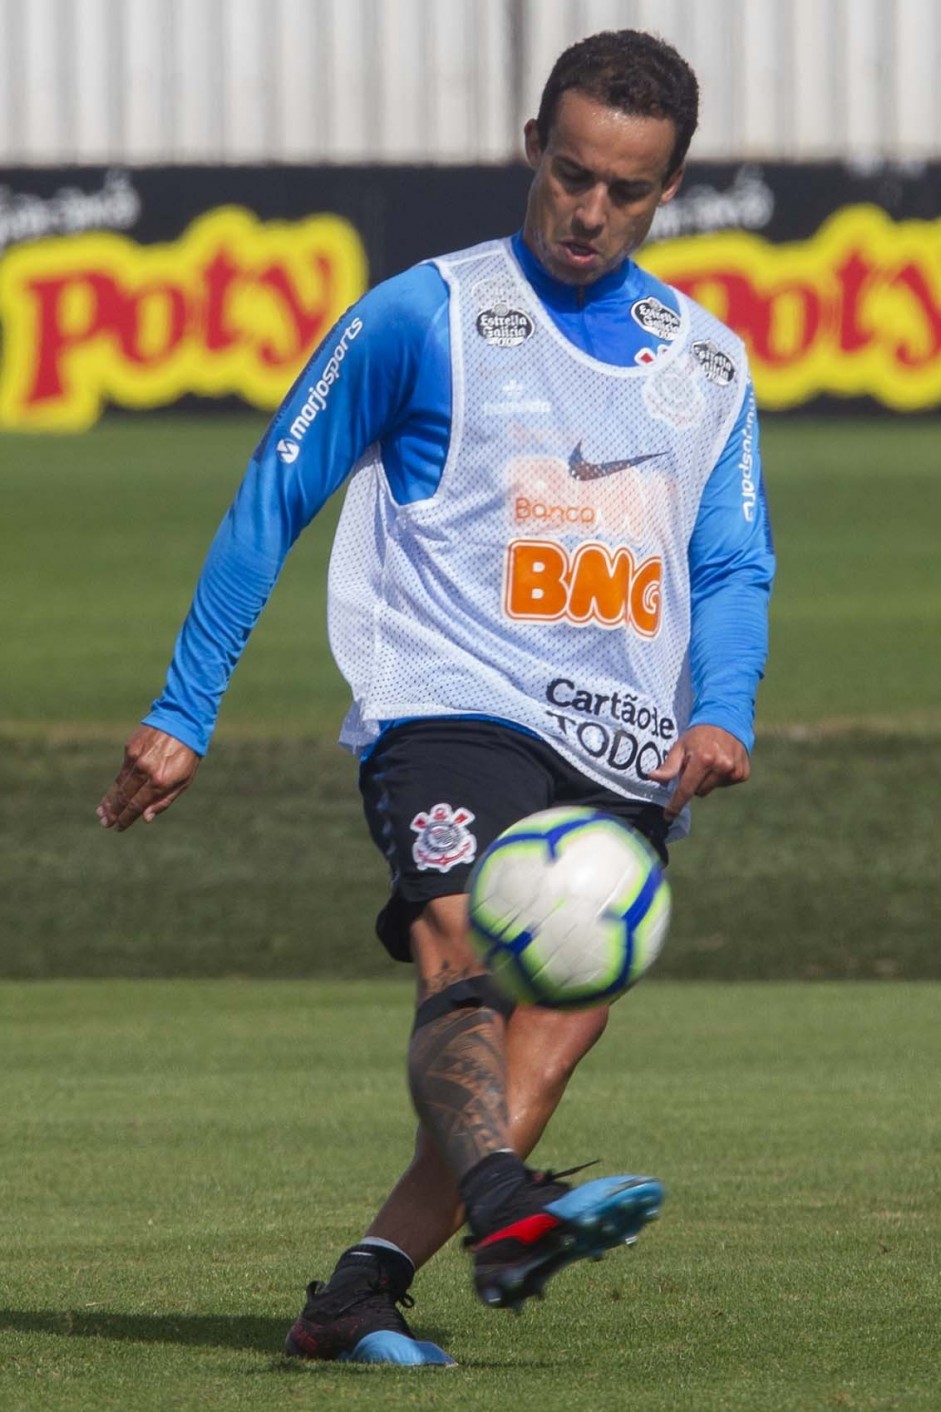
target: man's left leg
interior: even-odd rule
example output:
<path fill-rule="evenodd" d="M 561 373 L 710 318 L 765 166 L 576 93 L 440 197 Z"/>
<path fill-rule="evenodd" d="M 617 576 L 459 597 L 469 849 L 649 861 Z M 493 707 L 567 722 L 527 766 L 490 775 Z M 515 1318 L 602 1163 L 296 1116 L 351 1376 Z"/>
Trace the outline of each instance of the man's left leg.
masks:
<path fill-rule="evenodd" d="M 310 1358 L 442 1365 L 451 1361 L 437 1346 L 416 1340 L 396 1305 L 410 1303 L 407 1291 L 415 1269 L 448 1239 L 463 1219 L 455 1172 L 468 1168 L 493 1149 L 530 1151 L 556 1106 L 574 1067 L 604 1028 L 607 1012 L 565 1017 L 546 1011 L 514 1010 L 508 1021 L 488 1004 L 453 1010 L 446 1002 L 432 1024 L 422 1024 L 422 1005 L 448 989 L 455 975 L 471 977 L 481 968 L 466 943 L 466 905 L 461 894 L 433 900 L 412 923 L 412 944 L 418 975 L 418 1014 L 410 1045 L 410 1062 L 421 1078 L 430 1065 L 427 1088 L 434 1116 L 445 1115 L 434 1142 L 425 1123 L 420 1126 L 414 1161 L 361 1241 L 343 1253 L 327 1285 L 312 1284 L 306 1307 L 287 1336 L 287 1353 Z M 442 1150 L 453 1136 L 456 1150 L 449 1165 Z M 451 1018 L 457 1021 L 458 1037 L 456 1049 L 449 1031 Z M 445 1039 L 433 1038 L 431 1061 L 426 1041 L 443 1030 Z M 500 1005 L 495 991 L 486 998 Z"/>

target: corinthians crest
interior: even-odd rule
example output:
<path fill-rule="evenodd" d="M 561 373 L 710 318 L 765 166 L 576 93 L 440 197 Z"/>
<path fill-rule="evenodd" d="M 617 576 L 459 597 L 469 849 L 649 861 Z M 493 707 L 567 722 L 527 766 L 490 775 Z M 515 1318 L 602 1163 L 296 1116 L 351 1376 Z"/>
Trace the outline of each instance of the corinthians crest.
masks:
<path fill-rule="evenodd" d="M 456 865 L 473 861 L 477 848 L 477 839 L 466 827 L 476 817 L 468 808 L 460 807 L 453 809 L 448 803 L 438 803 L 430 811 L 417 813 L 409 825 L 418 835 L 413 845 L 413 857 L 420 870 L 434 870 L 446 872 Z"/>

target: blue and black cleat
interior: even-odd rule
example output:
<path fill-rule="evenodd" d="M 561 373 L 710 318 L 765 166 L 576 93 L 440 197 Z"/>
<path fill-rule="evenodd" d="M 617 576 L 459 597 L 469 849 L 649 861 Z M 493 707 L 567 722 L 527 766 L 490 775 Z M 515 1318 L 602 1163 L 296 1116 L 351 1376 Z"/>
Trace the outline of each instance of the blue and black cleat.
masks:
<path fill-rule="evenodd" d="M 417 1339 L 397 1306 L 411 1307 L 414 1302 L 405 1289 L 396 1289 L 387 1274 L 375 1266 L 370 1270 L 355 1273 L 346 1278 L 335 1275 L 329 1286 L 317 1281 L 308 1286 L 306 1306 L 287 1335 L 284 1351 L 287 1356 L 300 1359 L 410 1366 L 454 1367 L 456 1361 L 434 1343 Z"/>
<path fill-rule="evenodd" d="M 526 1299 L 541 1296 L 548 1280 L 568 1265 L 582 1259 L 599 1259 L 607 1251 L 620 1244 L 633 1244 L 643 1227 L 659 1215 L 665 1192 L 659 1180 L 641 1176 L 614 1176 L 591 1181 L 572 1189 L 550 1174 L 530 1173 L 530 1180 L 518 1197 L 519 1211 L 493 1231 L 469 1241 L 474 1259 L 474 1285 L 481 1300 L 492 1307 L 520 1311 Z"/>

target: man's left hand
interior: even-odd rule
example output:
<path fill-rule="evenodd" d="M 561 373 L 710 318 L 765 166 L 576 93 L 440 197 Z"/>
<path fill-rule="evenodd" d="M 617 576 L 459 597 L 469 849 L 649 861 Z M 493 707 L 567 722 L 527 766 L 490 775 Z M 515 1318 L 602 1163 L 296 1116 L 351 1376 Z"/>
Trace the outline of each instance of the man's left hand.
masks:
<path fill-rule="evenodd" d="M 676 786 L 663 811 L 667 819 L 673 820 L 694 796 L 705 796 L 714 789 L 744 782 L 750 775 L 750 761 L 748 751 L 737 738 L 721 728 L 708 725 L 699 725 L 690 728 L 679 737 L 658 769 L 649 772 L 649 778 L 663 785 L 676 780 Z"/>

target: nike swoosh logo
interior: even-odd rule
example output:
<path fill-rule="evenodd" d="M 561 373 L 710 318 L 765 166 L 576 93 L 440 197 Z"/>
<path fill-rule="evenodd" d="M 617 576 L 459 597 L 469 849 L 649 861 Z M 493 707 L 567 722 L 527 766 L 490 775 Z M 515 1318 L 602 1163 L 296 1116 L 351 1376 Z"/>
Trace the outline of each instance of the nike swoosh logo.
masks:
<path fill-rule="evenodd" d="M 569 472 L 571 477 L 578 480 L 585 481 L 608 477 L 622 471 L 636 467 L 647 461 L 662 457 L 665 453 L 661 452 L 642 454 L 631 459 L 592 463 L 585 460 L 582 453 L 582 443 L 579 442 L 569 459 Z"/>

